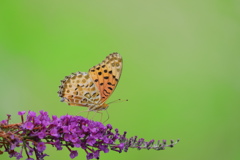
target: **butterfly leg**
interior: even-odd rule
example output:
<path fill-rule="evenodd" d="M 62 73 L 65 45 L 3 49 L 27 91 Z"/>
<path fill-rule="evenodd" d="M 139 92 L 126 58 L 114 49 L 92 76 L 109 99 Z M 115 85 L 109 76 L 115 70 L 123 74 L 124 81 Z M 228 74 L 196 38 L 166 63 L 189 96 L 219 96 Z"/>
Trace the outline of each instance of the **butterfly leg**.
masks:
<path fill-rule="evenodd" d="M 87 119 L 90 111 L 88 110 L 86 111 L 80 111 L 80 112 L 76 114 L 76 116 L 80 115 L 80 113 L 84 112 L 88 112 L 86 117 Z"/>
<path fill-rule="evenodd" d="M 98 113 L 102 114 L 101 115 L 100 122 L 102 122 L 103 113 L 99 111 L 95 112 Z M 108 114 L 107 110 L 105 110 L 107 113 L 108 117 L 103 123 L 107 122 L 109 118 L 109 114 Z"/>
<path fill-rule="evenodd" d="M 97 113 L 100 113 L 101 115 L 100 122 L 102 122 L 103 113 L 98 111 L 95 111 L 95 112 L 91 119 L 93 120 Z"/>
<path fill-rule="evenodd" d="M 100 122 L 102 122 L 103 113 L 98 111 L 99 112 L 96 112 L 101 114 Z"/>
<path fill-rule="evenodd" d="M 95 112 L 91 119 L 92 119 L 92 121 L 95 116 L 97 112 Z"/>
<path fill-rule="evenodd" d="M 96 112 L 101 114 L 100 122 L 102 122 L 103 113 L 98 111 L 99 112 Z"/>
<path fill-rule="evenodd" d="M 86 117 L 87 119 L 89 115 L 89 110 Z"/>

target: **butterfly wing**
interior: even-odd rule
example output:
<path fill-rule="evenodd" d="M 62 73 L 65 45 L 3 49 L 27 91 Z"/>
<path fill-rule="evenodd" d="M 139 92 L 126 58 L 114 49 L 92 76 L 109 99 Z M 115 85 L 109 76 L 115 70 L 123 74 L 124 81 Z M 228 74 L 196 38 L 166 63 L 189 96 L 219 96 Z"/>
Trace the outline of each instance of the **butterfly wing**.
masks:
<path fill-rule="evenodd" d="M 89 74 L 98 89 L 100 93 L 101 98 L 99 103 L 102 103 L 106 101 L 113 92 L 115 89 L 117 85 L 121 75 L 122 69 L 122 58 L 120 54 L 116 53 L 111 53 L 113 54 L 108 55 L 105 60 L 101 61 L 103 62 L 99 64 L 91 68 L 90 67 Z"/>
<path fill-rule="evenodd" d="M 64 80 L 61 81 L 62 84 L 59 86 L 60 90 L 58 91 L 59 97 L 63 98 L 61 100 L 62 102 L 66 102 L 69 104 L 67 105 L 76 106 L 83 106 L 87 107 L 92 106 L 96 104 L 100 101 L 100 94 L 95 84 L 90 77 L 88 73 L 84 72 L 78 72 L 73 74 L 69 76 L 66 76 Z"/>

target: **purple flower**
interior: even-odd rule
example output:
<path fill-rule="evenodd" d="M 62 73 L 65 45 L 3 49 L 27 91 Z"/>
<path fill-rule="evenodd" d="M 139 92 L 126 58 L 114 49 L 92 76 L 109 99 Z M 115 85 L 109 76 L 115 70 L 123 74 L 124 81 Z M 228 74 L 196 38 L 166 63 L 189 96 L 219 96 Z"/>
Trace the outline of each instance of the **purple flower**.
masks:
<path fill-rule="evenodd" d="M 86 157 L 88 159 L 86 160 L 93 159 L 94 155 L 93 153 L 88 153 Z"/>
<path fill-rule="evenodd" d="M 79 148 L 81 147 L 81 143 L 83 143 L 78 139 L 77 141 L 73 143 L 74 147 Z"/>
<path fill-rule="evenodd" d="M 74 133 L 76 132 L 75 124 L 74 126 L 73 124 L 68 127 L 69 132 Z"/>
<path fill-rule="evenodd" d="M 70 158 L 72 159 L 78 156 L 78 152 L 76 151 L 71 151 L 70 154 Z"/>
<path fill-rule="evenodd" d="M 97 159 L 99 159 L 99 156 L 100 150 L 95 150 L 97 151 L 93 152 L 93 157 Z"/>
<path fill-rule="evenodd" d="M 73 142 L 73 143 L 77 142 L 79 138 L 78 137 L 76 134 L 72 134 L 70 135 L 69 136 L 69 141 Z"/>
<path fill-rule="evenodd" d="M 69 131 L 68 126 L 63 126 L 62 129 L 63 129 L 63 133 L 69 133 Z"/>
<path fill-rule="evenodd" d="M 37 147 L 38 151 L 43 152 L 46 148 L 46 146 L 44 142 L 39 142 L 37 145 Z"/>
<path fill-rule="evenodd" d="M 17 144 L 18 143 L 12 143 L 11 146 L 11 148 L 9 149 L 14 150 Z"/>
<path fill-rule="evenodd" d="M 117 146 L 120 150 L 123 150 L 124 146 L 124 143 L 122 143 Z"/>
<path fill-rule="evenodd" d="M 82 128 L 84 132 L 89 132 L 90 128 L 89 130 L 89 127 L 86 126 L 84 125 L 83 124 Z"/>
<path fill-rule="evenodd" d="M 16 153 L 16 158 L 17 160 L 23 158 L 22 154 L 18 153 L 17 155 Z"/>
<path fill-rule="evenodd" d="M 107 124 L 107 126 L 106 127 L 111 130 L 112 128 L 111 124 Z"/>
<path fill-rule="evenodd" d="M 58 150 L 62 150 L 62 146 L 60 145 L 62 145 L 60 141 L 58 140 L 56 140 L 54 144 L 57 149 Z"/>
<path fill-rule="evenodd" d="M 2 120 L 0 123 L 1 124 L 7 124 L 9 122 L 6 120 Z"/>
<path fill-rule="evenodd" d="M 39 112 L 41 116 L 45 116 L 48 117 L 48 112 L 46 112 L 43 110 L 39 111 Z"/>
<path fill-rule="evenodd" d="M 41 120 L 37 117 L 34 117 L 34 122 L 36 125 L 42 125 L 42 124 Z M 30 119 L 33 118 L 33 117 L 32 117 L 28 119 L 32 120 Z"/>
<path fill-rule="evenodd" d="M 46 132 L 47 131 L 43 130 L 35 134 L 41 139 L 43 139 L 46 135 L 45 131 Z"/>
<path fill-rule="evenodd" d="M 65 134 L 64 135 L 64 139 L 65 141 L 69 141 L 70 136 L 71 135 L 67 133 Z"/>
<path fill-rule="evenodd" d="M 52 122 L 50 122 L 54 125 L 58 125 L 58 117 L 55 115 L 53 115 L 52 118 Z"/>
<path fill-rule="evenodd" d="M 53 128 L 52 130 L 51 128 L 50 134 L 53 136 L 58 137 L 59 136 L 57 128 Z"/>
<path fill-rule="evenodd" d="M 90 130 L 93 134 L 97 133 L 99 129 L 97 128 L 91 128 Z"/>
<path fill-rule="evenodd" d="M 111 150 L 121 153 L 123 151 L 127 152 L 129 148 L 146 149 L 162 150 L 168 147 L 172 147 L 177 143 L 171 140 L 171 144 L 167 145 L 166 140 L 156 142 L 152 140 L 148 142 L 141 138 L 137 140 L 137 136 L 129 138 L 126 138 L 126 132 L 121 135 L 117 129 L 113 130 L 113 127 L 109 124 L 105 126 L 100 122 L 96 122 L 79 116 L 64 115 L 59 118 L 54 115 L 50 118 L 47 112 L 41 110 L 39 115 L 32 111 L 28 111 L 27 118 L 24 122 L 23 118 L 24 111 L 18 112 L 21 117 L 23 123 L 9 124 L 10 116 L 8 116 L 7 120 L 1 120 L 0 127 L 1 132 L 0 137 L 0 144 L 4 146 L 5 150 L 4 152 L 8 152 L 9 156 L 18 159 L 22 158 L 22 149 L 26 150 L 23 153 L 27 153 L 27 160 L 32 160 L 34 155 L 38 159 L 44 159 L 44 157 L 49 155 L 44 153 L 46 149 L 46 145 L 50 145 L 54 147 L 58 150 L 62 150 L 65 146 L 70 152 L 70 157 L 74 158 L 78 156 L 78 152 L 76 150 L 72 150 L 69 148 L 76 148 L 83 149 L 87 154 L 87 159 L 99 159 L 101 152 L 107 153 Z M 16 150 L 20 147 L 20 151 Z"/>
<path fill-rule="evenodd" d="M 99 145 L 99 149 L 103 151 L 104 153 L 108 153 L 109 152 L 108 145 Z"/>
<path fill-rule="evenodd" d="M 28 117 L 36 117 L 36 113 L 32 111 L 29 111 L 28 113 Z"/>
<path fill-rule="evenodd" d="M 23 127 L 25 129 L 32 130 L 34 126 L 32 122 L 26 122 Z"/>
<path fill-rule="evenodd" d="M 41 123 L 44 127 L 48 126 L 50 123 L 50 122 L 46 120 L 42 120 Z"/>
<path fill-rule="evenodd" d="M 20 111 L 19 110 L 18 115 L 23 115 L 27 112 L 25 111 Z"/>
<path fill-rule="evenodd" d="M 87 144 L 90 144 L 88 145 L 93 146 L 96 142 L 95 138 L 91 137 L 90 137 L 88 138 L 87 139 Z"/>

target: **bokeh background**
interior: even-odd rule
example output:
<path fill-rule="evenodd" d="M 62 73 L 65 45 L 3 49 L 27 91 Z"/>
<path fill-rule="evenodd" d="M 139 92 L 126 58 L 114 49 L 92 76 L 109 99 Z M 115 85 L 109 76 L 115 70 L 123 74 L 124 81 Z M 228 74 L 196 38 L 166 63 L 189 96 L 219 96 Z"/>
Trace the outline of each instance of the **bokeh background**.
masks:
<path fill-rule="evenodd" d="M 207 0 L 198 1 L 182 0 L 151 0 L 147 1 L 125 0 L 103 0 L 99 1 L 79 0 L 63 1 L 59 0 L 41 1 L 23 0 L 19 1 L 0 1 L 0 8 L 0 100 L 0 118 L 5 120 L 6 114 L 12 114 L 12 124 L 21 121 L 16 112 L 24 110 L 32 110 L 37 112 L 41 110 L 48 111 L 50 115 L 74 114 L 87 109 L 82 107 L 72 107 L 60 102 L 57 92 L 62 79 L 73 72 L 80 71 L 87 71 L 91 67 L 101 62 L 109 53 L 118 52 L 122 55 L 124 62 L 122 77 L 117 88 L 108 102 L 121 98 L 130 100 L 126 102 L 112 104 L 108 110 L 111 118 L 107 121 L 122 132 L 127 131 L 129 137 L 137 135 L 147 140 L 156 139 L 182 139 L 174 148 L 168 148 L 164 151 L 142 150 L 131 149 L 126 153 L 111 152 L 107 154 L 102 153 L 100 158 L 106 160 L 158 159 L 171 160 L 214 160 L 236 160 L 240 159 L 240 120 L 240 1 L 232 0 L 227 1 Z M 48 145 L 47 152 L 50 156 L 45 160 L 62 159 L 70 159 L 68 150 L 58 151 Z M 79 150 L 79 156 L 75 159 L 85 159 L 85 153 Z M 6 152 L 0 159 L 8 159 Z"/>

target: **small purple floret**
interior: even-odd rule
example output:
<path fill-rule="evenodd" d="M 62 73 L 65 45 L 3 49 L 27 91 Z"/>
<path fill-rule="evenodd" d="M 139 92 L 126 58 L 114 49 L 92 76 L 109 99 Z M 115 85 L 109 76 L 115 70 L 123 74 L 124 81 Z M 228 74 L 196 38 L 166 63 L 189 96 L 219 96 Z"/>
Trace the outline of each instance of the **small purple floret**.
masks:
<path fill-rule="evenodd" d="M 43 152 L 46 148 L 46 146 L 44 142 L 39 142 L 37 145 L 37 147 L 38 151 Z"/>
<path fill-rule="evenodd" d="M 88 153 L 86 157 L 88 159 L 86 160 L 93 159 L 94 155 L 93 153 Z"/>
<path fill-rule="evenodd" d="M 26 122 L 23 126 L 23 128 L 28 130 L 32 130 L 34 126 L 32 122 Z"/>
<path fill-rule="evenodd" d="M 70 154 L 70 158 L 72 159 L 78 156 L 78 152 L 76 151 L 71 151 Z"/>
<path fill-rule="evenodd" d="M 36 117 L 36 113 L 32 111 L 29 111 L 28 113 L 28 117 Z"/>
<path fill-rule="evenodd" d="M 87 145 L 88 143 L 91 147 L 92 146 L 96 143 L 96 139 L 92 137 L 89 137 L 87 140 Z"/>
<path fill-rule="evenodd" d="M 51 128 L 50 134 L 55 137 L 58 137 L 59 136 L 57 128 L 53 128 L 52 130 Z"/>
<path fill-rule="evenodd" d="M 18 115 L 23 115 L 27 112 L 25 111 L 20 111 L 19 110 Z"/>

